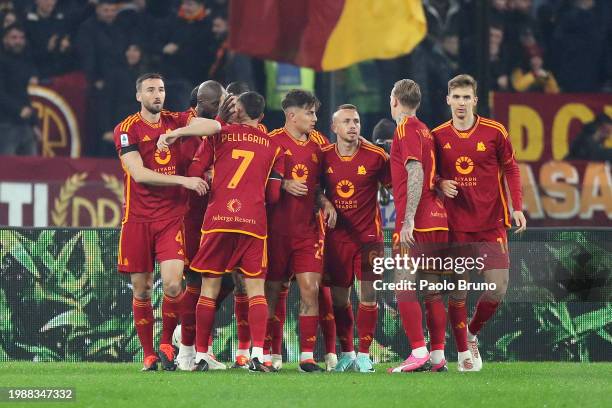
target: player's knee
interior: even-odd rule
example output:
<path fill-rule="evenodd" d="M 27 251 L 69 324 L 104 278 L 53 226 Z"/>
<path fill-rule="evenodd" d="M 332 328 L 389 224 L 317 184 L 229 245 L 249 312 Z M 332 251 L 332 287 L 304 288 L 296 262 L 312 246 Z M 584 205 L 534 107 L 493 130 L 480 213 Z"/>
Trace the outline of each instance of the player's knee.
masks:
<path fill-rule="evenodd" d="M 487 298 L 495 302 L 502 302 L 505 297 L 507 290 L 507 280 L 506 283 L 497 283 L 494 289 L 487 290 L 485 294 Z"/>
<path fill-rule="evenodd" d="M 169 281 L 163 282 L 163 293 L 169 296 L 174 297 L 178 296 L 181 292 L 182 288 L 181 281 L 179 280 L 171 280 L 173 281 Z"/>
<path fill-rule="evenodd" d="M 134 297 L 138 299 L 150 299 L 152 295 L 152 283 L 148 280 L 143 280 L 141 281 L 132 281 L 132 288 Z"/>
<path fill-rule="evenodd" d="M 136 299 L 141 300 L 143 300 L 150 299 L 152 295 L 152 289 L 150 286 L 148 289 L 144 287 L 138 288 L 134 287 L 133 290 L 133 295 Z"/>
<path fill-rule="evenodd" d="M 348 291 L 340 290 L 340 291 L 333 288 L 332 291 L 332 303 L 334 307 L 342 307 L 349 303 L 349 295 Z"/>
<path fill-rule="evenodd" d="M 315 285 L 311 285 L 313 286 L 308 286 L 300 288 L 300 296 L 302 300 L 307 302 L 310 303 L 318 303 L 319 288 Z"/>

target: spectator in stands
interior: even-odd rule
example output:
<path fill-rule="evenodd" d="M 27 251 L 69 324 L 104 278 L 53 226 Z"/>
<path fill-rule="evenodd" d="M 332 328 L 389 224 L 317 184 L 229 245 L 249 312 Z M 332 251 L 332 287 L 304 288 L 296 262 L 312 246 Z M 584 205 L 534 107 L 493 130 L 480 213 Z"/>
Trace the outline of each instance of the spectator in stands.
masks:
<path fill-rule="evenodd" d="M 601 90 L 605 82 L 612 76 L 611 63 L 610 24 L 611 19 L 609 2 L 597 2 L 593 0 L 573 0 L 572 4 L 565 12 L 560 15 L 553 38 L 555 58 L 556 74 L 559 84 L 564 92 L 597 92 Z"/>
<path fill-rule="evenodd" d="M 115 85 L 110 82 L 116 68 L 121 67 L 125 60 L 125 52 L 130 44 L 129 34 L 116 22 L 117 6 L 113 0 L 99 0 L 95 10 L 95 15 L 81 24 L 77 37 L 77 45 L 82 69 L 85 73 L 89 83 L 88 105 L 89 117 L 88 122 L 91 127 L 88 131 L 93 132 L 100 141 L 107 128 L 108 118 L 112 116 L 108 109 L 109 93 Z M 100 151 L 94 152 L 101 155 Z"/>
<path fill-rule="evenodd" d="M 499 21 L 503 22 L 506 20 L 506 16 L 508 11 L 508 4 L 510 0 L 490 0 L 490 19 L 494 21 Z"/>
<path fill-rule="evenodd" d="M 215 61 L 209 72 L 209 77 L 223 83 L 234 82 L 238 81 L 247 83 L 251 90 L 256 89 L 255 84 L 255 77 L 253 59 L 247 55 L 235 52 L 229 48 L 227 38 L 229 31 L 229 27 L 227 17 L 221 12 L 217 10 L 217 15 L 213 17 L 213 31 L 217 45 L 217 51 Z"/>
<path fill-rule="evenodd" d="M 452 31 L 443 34 L 439 43 L 424 42 L 415 49 L 411 55 L 411 73 L 410 77 L 418 83 L 424 96 L 419 109 L 419 119 L 431 126 L 443 122 L 449 115 L 448 106 L 439 102 L 444 100 L 447 93 L 447 86 L 448 80 L 458 74 L 460 70 L 459 63 L 459 37 L 457 33 Z"/>
<path fill-rule="evenodd" d="M 523 46 L 523 56 L 521 64 L 515 67 L 512 72 L 512 87 L 519 92 L 534 92 L 557 93 L 561 92 L 552 72 L 544 69 L 544 63 L 542 51 L 536 42 L 534 37 L 530 30 L 526 30 L 521 36 L 521 43 Z"/>
<path fill-rule="evenodd" d="M 0 154 L 9 155 L 36 155 L 36 132 L 34 127 L 37 122 L 36 112 L 31 103 L 27 90 L 29 84 L 36 84 L 38 80 L 34 63 L 25 51 L 27 43 L 25 29 L 15 24 L 4 29 L 2 40 L 2 51 L 0 58 Z"/>
<path fill-rule="evenodd" d="M 131 44 L 125 52 L 124 62 L 110 73 L 109 83 L 113 85 L 104 93 L 105 97 L 101 104 L 102 108 L 98 110 L 99 120 L 105 122 L 105 128 L 102 138 L 103 142 L 98 152 L 102 156 L 107 156 L 111 157 L 117 154 L 114 146 L 113 129 L 115 125 L 128 116 L 138 111 L 139 105 L 134 96 L 134 84 L 139 76 L 151 71 L 146 58 L 139 45 Z"/>
<path fill-rule="evenodd" d="M 13 11 L 9 10 L 2 14 L 1 21 L 3 30 L 12 25 L 16 23 L 18 19 L 16 13 Z"/>
<path fill-rule="evenodd" d="M 177 15 L 166 22 L 165 28 L 161 30 L 161 69 L 166 79 L 167 93 L 166 106 L 172 110 L 184 110 L 187 106 L 189 94 L 194 85 L 201 82 L 208 77 L 209 71 L 215 60 L 217 41 L 216 43 L 212 29 L 212 20 L 204 6 L 203 0 L 183 0 Z M 180 106 L 176 106 L 175 98 L 180 95 Z"/>
<path fill-rule="evenodd" d="M 427 19 L 428 35 L 434 42 L 440 40 L 444 32 L 453 31 L 458 31 L 461 11 L 462 8 L 459 0 L 423 0 L 423 5 Z"/>
<path fill-rule="evenodd" d="M 101 91 L 107 86 L 106 81 L 111 70 L 123 62 L 124 58 L 124 53 L 130 44 L 130 37 L 115 22 L 117 14 L 117 6 L 113 0 L 99 0 L 96 9 L 96 14 L 81 25 L 78 35 L 78 49 L 81 61 L 81 66 L 90 82 L 96 90 Z"/>
<path fill-rule="evenodd" d="M 132 44 L 137 44 L 145 54 L 149 55 L 155 52 L 159 35 L 151 30 L 151 27 L 157 27 L 160 20 L 153 16 L 149 11 L 147 0 L 133 0 L 130 2 L 126 2 L 119 8 L 117 18 L 117 23 L 126 34 L 127 32 Z"/>
<path fill-rule="evenodd" d="M 490 25 L 489 32 L 489 51 L 490 73 L 490 90 L 495 91 L 500 91 L 504 92 L 510 90 L 510 83 L 508 74 L 509 70 L 505 53 L 505 51 L 502 47 L 504 36 L 504 30 L 501 24 L 494 23 Z"/>
<path fill-rule="evenodd" d="M 531 31 L 539 43 L 538 24 L 532 14 L 532 0 L 508 0 L 509 10 L 505 16 L 504 25 L 504 45 L 508 61 L 521 61 L 523 54 L 521 40 L 521 35 L 526 31 Z"/>
<path fill-rule="evenodd" d="M 25 25 L 35 64 L 41 78 L 48 78 L 68 71 L 75 64 L 72 64 L 72 43 L 64 14 L 56 10 L 57 0 L 35 0 L 35 6 L 26 16 Z"/>
<path fill-rule="evenodd" d="M 589 123 L 585 124 L 581 132 L 579 133 L 571 144 L 569 153 L 564 160 L 580 160 L 603 161 L 612 161 L 612 118 L 602 112 L 595 120 Z"/>

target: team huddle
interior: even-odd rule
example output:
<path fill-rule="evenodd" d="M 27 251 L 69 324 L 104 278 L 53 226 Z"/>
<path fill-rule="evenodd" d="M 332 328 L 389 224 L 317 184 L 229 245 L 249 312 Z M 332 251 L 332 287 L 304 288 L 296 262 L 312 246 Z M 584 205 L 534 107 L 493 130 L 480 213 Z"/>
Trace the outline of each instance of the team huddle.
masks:
<path fill-rule="evenodd" d="M 333 114 L 331 128 L 337 139 L 333 144 L 315 129 L 320 102 L 310 91 L 292 90 L 282 99 L 285 127 L 268 132 L 261 122 L 265 106 L 264 97 L 235 83 L 226 88 L 214 81 L 206 81 L 193 91 L 193 106 L 186 112 L 163 111 L 165 90 L 162 76 L 148 73 L 136 81 L 136 97 L 142 109 L 119 124 L 114 131 L 115 144 L 125 173 L 125 200 L 118 256 L 118 270 L 131 276 L 134 323 L 144 354 L 144 369 L 204 371 L 228 368 L 212 352 L 214 317 L 225 297 L 233 293 L 238 342 L 233 368 L 243 368 L 253 372 L 276 372 L 282 368 L 282 344 L 289 286 L 297 283 L 300 295 L 299 314 L 300 372 L 375 372 L 369 350 L 376 330 L 378 310 L 371 259 L 384 256 L 383 230 L 378 195 L 380 186 L 392 189 L 397 213 L 392 247 L 395 254 L 477 256 L 487 255 L 482 275 L 495 289 L 484 291 L 469 323 L 465 303 L 467 290 L 455 290 L 448 293 L 448 312 L 441 292 L 397 291 L 398 311 L 412 351 L 406 360 L 388 372 L 448 371 L 444 352 L 447 314 L 458 350 L 458 371 L 479 371 L 483 367 L 476 337 L 502 301 L 508 284 L 509 263 L 506 230 L 514 218 L 519 232 L 527 228 L 521 204 L 520 176 L 507 132 L 501 124 L 476 114 L 476 81 L 466 74 L 449 80 L 447 101 L 453 118 L 431 131 L 415 116 L 422 97 L 417 83 L 407 79 L 397 81 L 390 94 L 391 115 L 397 124 L 390 153 L 362 138 L 358 106 L 341 104 Z M 153 344 L 154 320 L 151 298 L 155 260 L 159 263 L 163 287 L 161 343 L 156 351 Z M 416 275 L 397 269 L 396 279 L 438 281 L 450 271 L 420 270 Z M 325 343 L 324 369 L 316 362 L 313 353 L 320 326 Z M 359 303 L 357 316 L 352 315 L 351 288 L 357 283 Z M 426 346 L 420 297 L 424 300 L 430 344 Z M 174 330 L 180 331 L 178 353 L 172 343 Z M 510 214 L 506 186 L 514 211 Z M 355 325 L 358 338 L 357 353 L 354 338 Z M 335 354 L 337 339 L 342 353 Z M 455 279 L 469 279 L 468 273 Z"/>

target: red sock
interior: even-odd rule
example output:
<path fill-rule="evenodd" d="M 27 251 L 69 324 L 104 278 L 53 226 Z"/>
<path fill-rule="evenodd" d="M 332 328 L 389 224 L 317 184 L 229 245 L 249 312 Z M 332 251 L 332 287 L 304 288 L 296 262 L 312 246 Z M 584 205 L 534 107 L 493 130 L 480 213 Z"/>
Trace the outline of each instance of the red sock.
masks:
<path fill-rule="evenodd" d="M 337 334 L 342 352 L 349 352 L 354 351 L 354 339 L 353 335 L 354 319 L 352 307 L 350 303 L 341 307 L 334 307 L 334 311 Z"/>
<path fill-rule="evenodd" d="M 446 311 L 440 295 L 425 296 L 426 318 L 427 326 L 430 337 L 430 350 L 444 350 L 445 346 L 446 322 Z"/>
<path fill-rule="evenodd" d="M 248 320 L 249 308 L 249 303 L 248 296 L 243 294 L 239 294 L 234 296 L 234 305 L 235 317 L 237 325 L 238 349 L 249 349 L 250 345 L 250 333 Z"/>
<path fill-rule="evenodd" d="M 153 334 L 154 322 L 153 309 L 151 303 L 151 298 L 142 300 L 133 297 L 133 313 L 134 323 L 143 351 L 145 357 L 156 354 L 153 347 Z"/>
<path fill-rule="evenodd" d="M 196 351 L 205 353 L 208 352 L 208 343 L 214 323 L 215 313 L 215 299 L 209 298 L 204 296 L 200 296 L 196 308 L 196 337 L 195 341 L 196 347 Z"/>
<path fill-rule="evenodd" d="M 214 325 L 211 329 L 211 330 L 208 341 L 208 352 L 210 353 L 214 353 L 213 350 L 214 332 Z"/>
<path fill-rule="evenodd" d="M 172 344 L 172 337 L 173 333 L 176 328 L 181 312 L 180 308 L 181 304 L 182 296 L 181 294 L 175 297 L 171 297 L 167 295 L 164 295 L 162 305 L 162 332 L 160 344 Z"/>
<path fill-rule="evenodd" d="M 265 296 L 258 295 L 249 298 L 249 306 L 248 319 L 252 343 L 253 347 L 263 347 L 266 333 L 266 326 L 268 311 L 268 305 Z"/>
<path fill-rule="evenodd" d="M 271 325 L 271 350 L 272 354 L 282 354 L 283 330 L 286 317 L 286 306 L 288 293 L 288 289 L 283 289 L 279 294 L 274 314 Z"/>
<path fill-rule="evenodd" d="M 422 324 L 422 311 L 418 300 L 409 300 L 407 301 L 398 301 L 398 308 L 399 312 L 405 332 L 412 349 L 413 349 L 425 346 Z"/>
<path fill-rule="evenodd" d="M 318 321 L 319 320 L 318 316 L 305 316 L 299 315 L 299 328 L 300 350 L 302 352 L 313 352 L 316 341 Z"/>
<path fill-rule="evenodd" d="M 484 325 L 494 314 L 501 302 L 493 301 L 485 297 L 485 295 L 481 295 L 477 304 L 475 312 L 468 326 L 470 333 L 474 335 L 478 334 Z"/>
<path fill-rule="evenodd" d="M 450 319 L 451 326 L 455 340 L 456 346 L 458 352 L 464 352 L 468 350 L 467 345 L 467 327 L 466 323 L 467 319 L 465 300 L 460 300 L 449 298 L 448 307 L 449 321 Z"/>
<path fill-rule="evenodd" d="M 195 312 L 200 293 L 200 285 L 196 286 L 191 286 L 187 285 L 181 300 L 181 343 L 187 346 L 191 346 L 194 344 L 195 336 Z"/>
<path fill-rule="evenodd" d="M 372 342 L 377 321 L 378 309 L 378 305 L 365 305 L 360 303 L 358 308 L 357 325 L 357 329 L 359 340 L 359 346 L 358 351 L 361 353 L 369 353 L 369 349 Z"/>
<path fill-rule="evenodd" d="M 331 289 L 328 287 L 321 287 L 319 291 L 318 302 L 319 300 L 319 323 L 321 327 L 325 345 L 325 353 L 336 353 L 336 325 L 334 317 L 331 293 Z"/>

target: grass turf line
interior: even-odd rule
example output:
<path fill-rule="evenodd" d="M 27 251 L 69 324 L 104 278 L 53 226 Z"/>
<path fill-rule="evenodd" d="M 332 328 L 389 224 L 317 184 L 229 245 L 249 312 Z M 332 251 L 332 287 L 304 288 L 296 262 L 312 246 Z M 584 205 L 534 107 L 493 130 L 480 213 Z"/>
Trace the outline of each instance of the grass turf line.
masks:
<path fill-rule="evenodd" d="M 376 365 L 377 372 L 373 374 L 339 373 L 299 374 L 295 364 L 287 364 L 279 374 L 252 374 L 242 370 L 232 370 L 203 373 L 175 372 L 155 372 L 141 373 L 139 364 L 81 363 L 45 363 L 11 362 L 0 365 L 0 387 L 76 387 L 76 402 L 53 403 L 45 402 L 44 407 L 190 407 L 206 405 L 221 406 L 273 407 L 277 406 L 294 407 L 322 405 L 337 407 L 392 406 L 431 407 L 440 404 L 459 404 L 467 406 L 510 407 L 589 407 L 606 406 L 612 391 L 612 363 L 485 363 L 484 370 L 478 373 L 457 373 L 455 364 L 450 364 L 448 373 L 412 373 L 391 375 L 386 373 L 387 364 Z M 25 406 L 30 403 L 0 403 L 0 406 Z"/>

